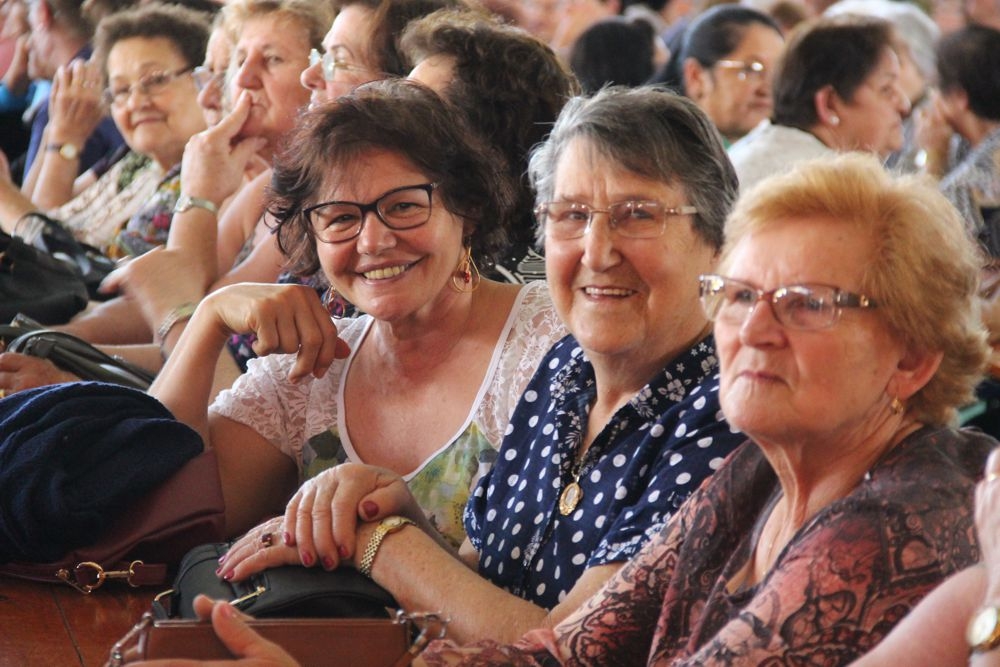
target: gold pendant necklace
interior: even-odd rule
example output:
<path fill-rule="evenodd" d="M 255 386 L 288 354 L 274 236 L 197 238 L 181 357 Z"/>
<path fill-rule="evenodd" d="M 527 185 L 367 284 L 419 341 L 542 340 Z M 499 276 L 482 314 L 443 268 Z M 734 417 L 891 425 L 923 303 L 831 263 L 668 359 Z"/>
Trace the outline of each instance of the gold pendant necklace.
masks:
<path fill-rule="evenodd" d="M 579 476 L 578 472 L 572 481 L 564 487 L 559 499 L 559 511 L 563 516 L 567 516 L 573 512 L 582 498 L 583 492 L 578 482 Z"/>

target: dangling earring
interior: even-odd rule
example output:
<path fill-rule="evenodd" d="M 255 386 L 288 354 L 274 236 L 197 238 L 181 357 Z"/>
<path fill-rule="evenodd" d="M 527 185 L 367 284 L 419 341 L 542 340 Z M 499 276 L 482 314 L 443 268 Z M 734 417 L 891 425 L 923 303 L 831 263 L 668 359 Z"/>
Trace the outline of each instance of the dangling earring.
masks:
<path fill-rule="evenodd" d="M 335 288 L 331 286 L 325 293 L 323 299 L 323 304 L 328 313 L 335 319 L 340 319 L 345 316 L 347 309 L 347 303 Z"/>
<path fill-rule="evenodd" d="M 904 404 L 900 401 L 898 397 L 893 397 L 890 406 L 890 410 L 892 414 L 897 415 L 901 414 L 904 410 Z"/>
<path fill-rule="evenodd" d="M 481 275 L 471 254 L 471 245 L 466 245 L 464 255 L 451 279 L 452 286 L 454 290 L 460 293 L 474 292 L 479 286 L 481 282 Z"/>

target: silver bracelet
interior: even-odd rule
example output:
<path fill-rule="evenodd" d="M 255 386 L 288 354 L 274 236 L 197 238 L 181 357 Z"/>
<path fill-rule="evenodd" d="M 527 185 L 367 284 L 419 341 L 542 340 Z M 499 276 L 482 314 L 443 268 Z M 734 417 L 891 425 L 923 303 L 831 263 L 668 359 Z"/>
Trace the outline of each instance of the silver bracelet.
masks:
<path fill-rule="evenodd" d="M 171 330 L 178 324 L 191 318 L 197 307 L 198 303 L 186 302 L 176 307 L 170 311 L 157 330 L 153 341 L 162 347 L 164 340 Z"/>

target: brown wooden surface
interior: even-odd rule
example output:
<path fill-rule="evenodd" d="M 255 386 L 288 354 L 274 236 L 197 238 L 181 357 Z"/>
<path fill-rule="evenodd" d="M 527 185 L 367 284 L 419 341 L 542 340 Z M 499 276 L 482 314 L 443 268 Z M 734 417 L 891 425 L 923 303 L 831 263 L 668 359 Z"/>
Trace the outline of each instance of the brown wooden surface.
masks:
<path fill-rule="evenodd" d="M 134 589 L 121 582 L 111 581 L 89 595 L 84 595 L 66 585 L 34 583 L 0 576 L 0 667 L 60 667 L 67 666 L 100 667 L 106 661 L 111 647 L 138 619 L 149 606 L 158 589 L 148 588 Z"/>

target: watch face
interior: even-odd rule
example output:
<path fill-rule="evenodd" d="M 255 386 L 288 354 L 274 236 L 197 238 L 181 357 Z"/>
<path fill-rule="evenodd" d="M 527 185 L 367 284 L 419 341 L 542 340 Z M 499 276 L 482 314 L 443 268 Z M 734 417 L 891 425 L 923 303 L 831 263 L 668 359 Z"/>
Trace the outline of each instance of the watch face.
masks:
<path fill-rule="evenodd" d="M 395 529 L 403 526 L 407 521 L 403 518 L 398 516 L 394 516 L 387 519 L 385 523 L 386 527 L 390 529 Z"/>
<path fill-rule="evenodd" d="M 60 155 L 67 159 L 75 159 L 78 155 L 79 152 L 77 147 L 73 144 L 68 143 L 62 145 L 59 150 Z"/>
<path fill-rule="evenodd" d="M 997 628 L 998 620 L 1000 620 L 1000 613 L 997 608 L 991 607 L 986 607 L 977 612 L 971 621 L 968 629 L 967 636 L 968 641 L 971 646 L 976 646 L 984 643 L 990 640 Z"/>

